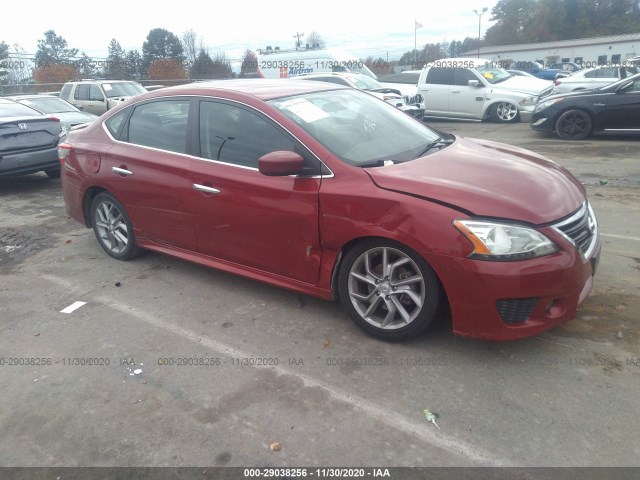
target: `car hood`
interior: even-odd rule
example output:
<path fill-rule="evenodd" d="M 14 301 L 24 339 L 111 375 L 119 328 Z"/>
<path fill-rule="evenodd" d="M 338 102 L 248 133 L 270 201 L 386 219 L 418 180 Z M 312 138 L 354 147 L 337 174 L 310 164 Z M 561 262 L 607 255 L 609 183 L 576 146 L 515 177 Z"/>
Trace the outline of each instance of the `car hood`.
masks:
<path fill-rule="evenodd" d="M 416 196 L 453 206 L 477 216 L 509 219 L 536 224 L 552 222 L 577 210 L 586 198 L 585 189 L 576 178 L 563 167 L 550 160 L 531 151 L 496 142 L 467 138 L 457 138 L 453 144 L 435 153 L 413 161 L 388 166 L 365 169 L 375 184 L 381 188 Z"/>
<path fill-rule="evenodd" d="M 528 94 L 537 95 L 546 89 L 553 86 L 553 82 L 536 78 L 521 76 L 512 76 L 504 81 L 489 86 L 494 90 L 509 90 Z"/>

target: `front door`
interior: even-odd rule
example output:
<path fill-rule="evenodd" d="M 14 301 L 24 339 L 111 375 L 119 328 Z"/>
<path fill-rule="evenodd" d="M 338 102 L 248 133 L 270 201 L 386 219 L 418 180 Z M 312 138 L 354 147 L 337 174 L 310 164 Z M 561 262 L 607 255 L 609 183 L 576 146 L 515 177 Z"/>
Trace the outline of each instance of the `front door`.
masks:
<path fill-rule="evenodd" d="M 288 150 L 300 153 L 310 162 L 318 162 L 289 135 L 265 117 L 246 106 L 220 101 L 201 100 L 199 115 L 199 144 L 201 160 L 193 163 L 191 174 L 193 192 L 190 202 L 196 233 L 199 252 L 208 256 L 314 284 L 318 279 L 320 260 L 319 210 L 318 198 L 321 179 L 317 176 L 296 176 L 266 177 L 258 171 L 258 158 L 272 151 Z"/>

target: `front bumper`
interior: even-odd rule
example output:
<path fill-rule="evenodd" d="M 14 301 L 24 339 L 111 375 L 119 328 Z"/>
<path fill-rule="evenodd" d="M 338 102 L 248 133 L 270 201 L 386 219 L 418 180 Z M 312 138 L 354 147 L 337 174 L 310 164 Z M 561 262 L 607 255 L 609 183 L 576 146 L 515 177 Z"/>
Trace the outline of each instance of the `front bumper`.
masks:
<path fill-rule="evenodd" d="M 398 107 L 398 108 L 405 113 L 406 113 L 416 118 L 421 119 L 424 115 L 424 108 L 414 105 L 404 105 L 400 107 Z"/>
<path fill-rule="evenodd" d="M 589 258 L 583 259 L 576 247 L 564 238 L 545 229 L 544 233 L 561 247 L 558 253 L 534 259 L 511 262 L 479 261 L 468 258 L 448 258 L 440 264 L 439 274 L 449 299 L 454 333 L 459 335 L 489 340 L 513 340 L 533 336 L 574 318 L 578 307 L 590 292 L 601 249 L 600 239 L 596 238 L 594 248 Z M 524 312 L 524 317 L 518 318 Z"/>

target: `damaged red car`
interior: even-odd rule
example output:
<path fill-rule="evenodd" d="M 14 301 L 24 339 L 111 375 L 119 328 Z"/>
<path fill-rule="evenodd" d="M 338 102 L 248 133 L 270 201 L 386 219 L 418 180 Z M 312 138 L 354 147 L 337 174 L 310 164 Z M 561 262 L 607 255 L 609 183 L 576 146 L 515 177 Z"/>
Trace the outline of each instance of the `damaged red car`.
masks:
<path fill-rule="evenodd" d="M 111 257 L 128 261 L 145 248 L 328 300 L 339 298 L 347 312 L 363 330 L 383 340 L 404 340 L 421 334 L 432 322 L 439 302 L 448 302 L 454 333 L 486 339 L 507 340 L 531 336 L 571 319 L 591 289 L 601 246 L 596 219 L 583 187 L 563 166 L 530 151 L 486 140 L 463 138 L 438 132 L 367 93 L 323 83 L 282 80 L 214 81 L 161 89 L 129 100 L 84 128 L 73 130 L 59 149 L 65 203 L 69 215 L 94 230 L 98 243 Z"/>

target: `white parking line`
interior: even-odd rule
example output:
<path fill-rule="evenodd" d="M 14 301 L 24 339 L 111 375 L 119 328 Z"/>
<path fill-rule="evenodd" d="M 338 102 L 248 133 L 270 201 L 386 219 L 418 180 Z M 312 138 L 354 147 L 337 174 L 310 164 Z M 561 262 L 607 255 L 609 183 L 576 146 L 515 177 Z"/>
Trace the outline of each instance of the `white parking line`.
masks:
<path fill-rule="evenodd" d="M 80 301 L 76 301 L 59 312 L 62 313 L 69 314 L 73 312 L 87 303 L 87 302 Z"/>
<path fill-rule="evenodd" d="M 271 369 L 281 375 L 290 375 L 303 382 L 306 387 L 323 389 L 333 399 L 346 403 L 359 410 L 373 419 L 383 423 L 389 427 L 411 435 L 424 442 L 452 453 L 456 453 L 474 463 L 487 466 L 517 466 L 512 462 L 498 458 L 492 454 L 466 442 L 431 428 L 424 420 L 421 415 L 416 415 L 415 419 L 399 414 L 359 396 L 294 370 L 289 369 L 281 365 L 274 366 L 252 365 L 257 369 Z M 124 304 L 108 296 L 99 296 L 94 300 L 101 303 L 106 307 L 114 309 L 124 314 L 135 318 L 148 324 L 215 351 L 222 355 L 232 357 L 254 357 L 258 356 L 241 350 L 214 339 L 184 328 L 159 318 L 131 305 Z M 41 277 L 69 289 L 68 280 L 51 275 Z"/>
<path fill-rule="evenodd" d="M 448 435 L 433 431 L 429 427 L 425 422 L 415 420 L 389 410 L 351 393 L 296 371 L 287 368 L 281 365 L 271 366 L 255 365 L 256 369 L 271 369 L 282 375 L 289 375 L 301 380 L 306 387 L 314 388 L 320 388 L 327 392 L 333 399 L 347 403 L 363 412 L 372 418 L 402 432 L 411 434 L 427 443 L 450 452 L 454 452 L 472 461 L 482 465 L 499 466 L 515 466 L 515 464 L 496 458 L 492 455 L 472 445 Z M 152 315 L 135 307 L 118 302 L 106 296 L 100 296 L 95 300 L 124 314 L 132 316 L 139 320 L 215 351 L 222 355 L 233 357 L 253 357 L 257 356 L 208 337 L 160 319 L 156 315 Z"/>
<path fill-rule="evenodd" d="M 614 238 L 630 240 L 636 241 L 640 241 L 640 237 L 625 236 L 613 234 L 610 234 L 600 233 L 601 236 L 604 237 Z"/>

